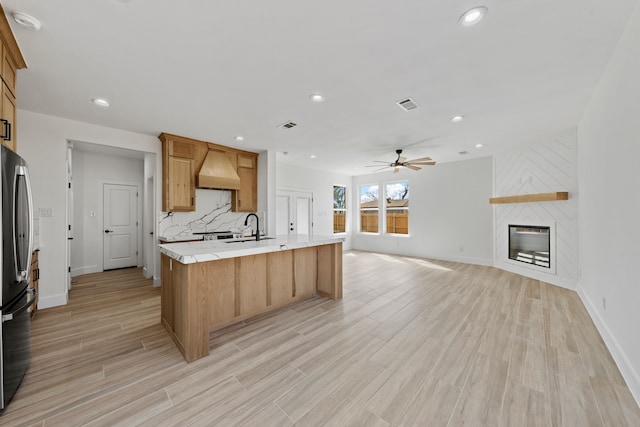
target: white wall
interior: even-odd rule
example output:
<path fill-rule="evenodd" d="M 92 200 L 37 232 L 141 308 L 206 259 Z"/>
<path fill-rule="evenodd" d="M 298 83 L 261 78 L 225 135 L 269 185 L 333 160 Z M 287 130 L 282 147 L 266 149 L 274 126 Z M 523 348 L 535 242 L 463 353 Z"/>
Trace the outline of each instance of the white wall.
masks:
<path fill-rule="evenodd" d="M 31 175 L 35 209 L 46 208 L 54 208 L 54 217 L 40 217 L 40 252 L 39 256 L 41 273 L 39 308 L 67 304 L 66 275 L 66 249 L 67 241 L 66 230 L 67 224 L 66 213 L 66 153 L 68 140 L 81 141 L 142 151 L 156 154 L 156 170 L 161 172 L 161 144 L 155 136 L 139 134 L 45 115 L 18 109 L 18 153 L 28 161 Z M 156 189 L 157 212 L 160 210 L 160 185 Z M 160 180 L 160 172 L 155 176 Z"/>
<path fill-rule="evenodd" d="M 259 154 L 258 161 L 258 211 L 266 213 L 266 222 L 264 226 L 265 233 L 269 235 L 275 235 L 276 231 L 276 175 L 277 163 L 275 151 L 264 151 Z"/>
<path fill-rule="evenodd" d="M 71 244 L 71 272 L 72 276 L 103 271 L 103 183 L 137 184 L 139 189 L 138 208 L 140 221 L 142 217 L 142 204 L 144 177 L 144 163 L 143 159 L 130 158 L 93 153 L 74 149 L 73 156 L 74 204 L 74 238 Z M 142 261 L 142 222 L 138 228 L 139 258 Z"/>
<path fill-rule="evenodd" d="M 351 180 L 351 176 L 305 168 L 285 163 L 279 162 L 276 168 L 276 188 L 280 189 L 310 191 L 314 194 L 313 215 L 314 229 L 313 231 L 316 236 L 322 235 L 327 236 L 333 235 L 333 185 L 339 185 L 347 187 L 347 194 L 352 194 Z M 342 249 L 347 250 L 351 248 L 351 243 L 350 234 L 344 234 L 345 240 Z M 352 226 L 347 222 L 347 231 L 349 232 Z M 352 210 L 352 206 L 347 206 L 348 210 Z"/>
<path fill-rule="evenodd" d="M 579 249 L 580 269 L 579 292 L 637 401 L 640 402 L 640 340 L 638 330 L 640 323 L 640 284 L 638 268 L 640 257 L 640 228 L 638 224 L 640 216 L 640 122 L 637 117 L 640 113 L 640 13 L 640 5 L 637 5 L 597 89 L 578 127 L 580 200 Z M 603 302 L 606 297 L 606 310 Z"/>
<path fill-rule="evenodd" d="M 351 197 L 354 208 L 352 209 L 353 249 L 367 250 L 485 265 L 493 265 L 493 240 L 492 209 L 488 200 L 492 196 L 493 178 L 491 157 L 441 164 L 431 167 L 425 167 L 420 171 L 403 170 L 395 174 L 391 172 L 354 177 Z M 409 181 L 410 206 L 409 211 L 409 236 L 385 235 L 370 235 L 357 233 L 359 186 L 378 183 L 382 196 L 385 182 L 404 180 Z"/>
<path fill-rule="evenodd" d="M 562 191 L 569 191 L 569 201 L 531 203 L 501 204 L 495 205 L 495 266 L 519 274 L 571 289 L 576 289 L 578 266 L 578 189 L 577 166 L 577 133 L 575 128 L 546 137 L 528 145 L 499 153 L 495 157 L 495 197 Z M 525 266 L 514 265 L 508 262 L 508 224 L 521 223 L 535 225 L 545 225 L 555 222 L 555 242 L 556 266 L 555 273 L 536 271 Z"/>
<path fill-rule="evenodd" d="M 143 227 L 142 231 L 143 237 L 143 255 L 144 259 L 143 264 L 143 270 L 145 277 L 149 278 L 154 276 L 159 278 L 160 272 L 160 263 L 156 261 L 156 234 L 155 207 L 156 203 L 155 194 L 155 189 L 158 184 L 155 179 L 156 171 L 156 158 L 155 154 L 145 153 L 144 158 L 144 179 L 143 192 L 144 196 L 143 205 Z M 153 283 L 158 286 L 160 285 L 159 279 Z"/>

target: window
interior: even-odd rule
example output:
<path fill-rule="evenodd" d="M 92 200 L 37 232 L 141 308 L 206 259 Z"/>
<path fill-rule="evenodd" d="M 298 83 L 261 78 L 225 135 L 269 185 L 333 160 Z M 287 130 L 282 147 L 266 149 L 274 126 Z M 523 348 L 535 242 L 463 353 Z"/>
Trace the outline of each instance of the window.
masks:
<path fill-rule="evenodd" d="M 409 185 L 408 181 L 401 181 L 403 182 L 385 183 L 385 192 L 386 228 L 386 232 L 390 234 L 408 234 L 409 199 Z"/>
<path fill-rule="evenodd" d="M 360 187 L 360 232 L 374 233 L 378 233 L 378 185 L 366 185 Z"/>
<path fill-rule="evenodd" d="M 333 186 L 333 233 L 346 233 L 346 187 L 342 186 Z"/>

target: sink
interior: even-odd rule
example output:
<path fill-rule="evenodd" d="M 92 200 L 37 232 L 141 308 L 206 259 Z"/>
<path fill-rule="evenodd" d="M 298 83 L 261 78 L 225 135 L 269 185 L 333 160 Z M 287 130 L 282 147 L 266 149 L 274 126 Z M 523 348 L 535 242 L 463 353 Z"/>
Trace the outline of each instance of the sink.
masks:
<path fill-rule="evenodd" d="M 254 236 L 251 238 L 246 238 L 237 240 L 227 241 L 224 243 L 239 243 L 252 241 L 256 241 Z M 267 240 L 276 239 L 273 237 L 261 237 L 260 241 Z"/>

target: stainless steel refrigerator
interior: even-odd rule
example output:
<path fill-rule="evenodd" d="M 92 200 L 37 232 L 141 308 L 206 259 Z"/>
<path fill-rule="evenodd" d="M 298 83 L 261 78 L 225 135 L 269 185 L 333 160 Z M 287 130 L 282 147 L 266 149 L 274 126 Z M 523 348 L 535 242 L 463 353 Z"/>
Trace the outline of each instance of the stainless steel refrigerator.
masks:
<path fill-rule="evenodd" d="M 31 257 L 33 245 L 33 216 L 31 190 L 26 161 L 2 145 L 0 172 L 1 180 L 1 235 L 2 239 L 0 273 L 2 277 L 2 291 L 0 295 L 0 352 L 2 357 L 0 361 L 0 413 L 4 409 L 16 392 L 24 376 L 29 363 L 31 350 L 30 319 L 28 309 L 36 299 L 35 291 L 28 288 L 31 268 Z"/>

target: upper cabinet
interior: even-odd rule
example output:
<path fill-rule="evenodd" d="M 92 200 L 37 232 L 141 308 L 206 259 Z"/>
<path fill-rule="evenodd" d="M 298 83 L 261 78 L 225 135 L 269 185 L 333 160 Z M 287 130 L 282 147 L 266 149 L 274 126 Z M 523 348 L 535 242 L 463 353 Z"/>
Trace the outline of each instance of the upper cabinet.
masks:
<path fill-rule="evenodd" d="M 163 164 L 163 190 L 162 207 L 164 211 L 195 211 L 195 191 L 194 168 L 195 147 L 190 142 L 176 141 L 169 138 L 162 138 L 163 134 L 160 139 L 163 143 L 162 150 L 163 156 L 162 160 Z"/>
<path fill-rule="evenodd" d="M 26 64 L 17 44 L 5 15 L 4 11 L 0 4 L 0 56 L 1 60 L 0 69 L 1 86 L 0 91 L 1 100 L 0 105 L 0 139 L 4 145 L 16 152 L 16 134 L 17 128 L 16 124 L 17 120 L 16 107 L 16 92 L 17 70 L 26 68 Z"/>
<path fill-rule="evenodd" d="M 257 212 L 257 157 L 254 155 L 238 154 L 237 159 L 237 172 L 240 178 L 240 188 L 232 193 L 232 210 L 238 212 Z"/>
<path fill-rule="evenodd" d="M 255 212 L 257 208 L 257 154 L 215 144 L 174 135 L 163 133 L 158 136 L 163 145 L 163 187 L 162 210 L 168 212 L 195 211 L 196 198 L 195 193 L 196 188 L 226 189 L 232 192 L 231 196 L 232 202 L 231 210 L 235 212 Z"/>

